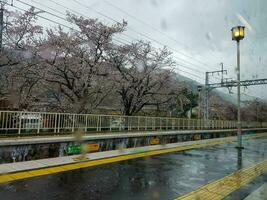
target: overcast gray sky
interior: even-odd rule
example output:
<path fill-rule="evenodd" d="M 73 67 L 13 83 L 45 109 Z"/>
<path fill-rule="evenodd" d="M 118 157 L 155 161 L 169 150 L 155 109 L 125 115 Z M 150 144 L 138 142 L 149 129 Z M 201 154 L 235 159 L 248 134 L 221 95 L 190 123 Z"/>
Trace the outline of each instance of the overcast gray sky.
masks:
<path fill-rule="evenodd" d="M 121 22 L 124 18 L 128 23 L 128 29 L 124 35 L 117 38 L 125 42 L 129 42 L 137 39 L 150 40 L 157 48 L 166 45 L 174 52 L 175 59 L 178 63 L 177 70 L 180 74 L 184 75 L 200 82 L 204 83 L 205 70 L 216 70 L 220 69 L 219 63 L 223 62 L 225 67 L 228 71 L 228 77 L 235 78 L 236 54 L 236 44 L 231 39 L 230 29 L 234 26 L 238 25 L 242 25 L 246 26 L 246 37 L 241 43 L 241 76 L 243 80 L 257 78 L 267 78 L 266 64 L 267 60 L 266 52 L 267 48 L 267 28 L 266 24 L 267 20 L 267 0 L 20 0 L 35 6 L 62 16 L 59 12 L 65 13 L 67 8 L 71 9 L 83 15 L 94 18 L 98 18 L 103 22 L 107 24 L 113 24 L 113 20 Z M 244 93 L 262 98 L 267 99 L 266 85 L 250 87 Z M 42 15 L 59 22 L 67 23 L 57 18 L 43 13 Z M 15 0 L 14 5 L 23 8 L 28 7 Z M 42 20 L 45 26 L 53 26 Z M 212 82 L 219 81 L 213 77 Z"/>

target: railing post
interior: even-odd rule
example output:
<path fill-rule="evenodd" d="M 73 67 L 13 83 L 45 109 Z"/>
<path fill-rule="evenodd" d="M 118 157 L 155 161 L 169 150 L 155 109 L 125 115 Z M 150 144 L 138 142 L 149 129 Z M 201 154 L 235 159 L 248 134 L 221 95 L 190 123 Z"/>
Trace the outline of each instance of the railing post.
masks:
<path fill-rule="evenodd" d="M 211 124 L 210 129 L 213 130 L 214 124 L 214 120 L 211 120 Z"/>
<path fill-rule="evenodd" d="M 19 123 L 18 134 L 21 134 L 21 127 L 22 123 L 21 125 L 22 119 L 21 120 L 22 115 L 22 112 L 20 112 L 19 115 Z"/>
<path fill-rule="evenodd" d="M 190 130 L 190 119 L 187 119 L 187 130 Z"/>
<path fill-rule="evenodd" d="M 132 121 L 132 116 L 129 116 L 128 119 L 128 124 L 130 132 L 132 129 L 132 123 L 131 119 Z"/>
<path fill-rule="evenodd" d="M 138 115 L 138 126 L 137 124 L 138 128 L 137 126 L 138 132 L 140 129 L 140 117 Z"/>
<path fill-rule="evenodd" d="M 119 131 L 121 131 L 122 127 L 121 128 L 122 124 L 122 117 L 120 116 L 119 120 L 120 118 L 119 123 L 120 123 L 119 126 Z"/>
<path fill-rule="evenodd" d="M 57 131 L 57 114 L 55 114 L 54 125 L 54 133 L 58 132 Z"/>
<path fill-rule="evenodd" d="M 166 125 L 165 129 L 168 130 L 168 125 L 169 127 L 168 120 L 169 122 L 168 118 L 165 118 L 165 127 Z"/>
<path fill-rule="evenodd" d="M 109 122 L 110 128 L 109 128 L 111 132 L 112 128 L 111 125 L 112 119 L 112 118 L 113 117 L 109 116 Z"/>
<path fill-rule="evenodd" d="M 57 133 L 60 133 L 60 129 L 61 121 L 61 117 L 59 116 L 61 116 L 59 112 L 58 117 L 58 126 Z"/>
<path fill-rule="evenodd" d="M 42 122 L 41 118 L 42 120 L 41 115 L 42 114 L 38 113 L 38 122 L 37 129 L 37 133 L 40 133 L 40 123 Z"/>
<path fill-rule="evenodd" d="M 99 131 L 99 120 L 100 116 L 97 116 L 96 126 L 96 130 Z"/>
<path fill-rule="evenodd" d="M 75 114 L 73 114 L 72 119 L 72 132 L 74 132 L 75 124 Z"/>
<path fill-rule="evenodd" d="M 145 117 L 145 130 L 147 130 L 147 117 Z"/>
<path fill-rule="evenodd" d="M 99 131 L 102 131 L 102 116 L 99 116 Z"/>
<path fill-rule="evenodd" d="M 85 130 L 83 131 L 87 132 L 88 120 L 88 115 L 86 113 L 85 117 L 85 121 L 86 119 L 85 124 Z"/>

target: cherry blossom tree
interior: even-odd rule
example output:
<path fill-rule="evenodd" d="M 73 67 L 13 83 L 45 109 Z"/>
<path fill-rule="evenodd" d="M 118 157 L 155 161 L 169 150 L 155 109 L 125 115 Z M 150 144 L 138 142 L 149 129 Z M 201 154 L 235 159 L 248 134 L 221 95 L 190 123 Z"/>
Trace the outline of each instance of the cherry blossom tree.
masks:
<path fill-rule="evenodd" d="M 29 10 L 23 13 L 17 12 L 9 12 L 5 9 L 5 25 L 3 33 L 3 48 L 0 53 L 0 68 L 1 72 L 0 74 L 1 84 L 0 91 L 1 99 L 7 99 L 16 107 L 20 109 L 27 109 L 38 97 L 40 89 L 38 89 L 41 82 L 41 72 L 38 66 L 38 49 L 40 45 L 40 38 L 43 32 L 43 28 L 35 23 L 37 19 L 34 8 L 30 8 Z"/>
<path fill-rule="evenodd" d="M 110 82 L 110 78 L 109 74 L 111 70 L 106 60 L 107 51 L 114 45 L 112 39 L 115 34 L 121 33 L 126 25 L 126 23 L 119 23 L 109 26 L 103 24 L 96 19 L 87 19 L 70 14 L 68 14 L 68 20 L 73 23 L 78 27 L 79 31 L 75 31 L 67 32 L 60 27 L 55 30 L 51 29 L 47 31 L 47 38 L 44 44 L 44 48 L 50 49 L 50 53 L 46 59 L 45 57 L 46 71 L 45 79 L 49 84 L 58 105 L 59 105 L 60 109 L 78 112 L 92 112 L 105 98 L 109 93 L 113 86 Z"/>
<path fill-rule="evenodd" d="M 171 57 L 171 53 L 166 48 L 158 49 L 153 48 L 150 43 L 139 41 L 139 42 L 124 46 L 119 46 L 111 51 L 110 52 L 110 61 L 116 70 L 113 76 L 116 87 L 116 92 L 119 96 L 123 114 L 128 115 L 133 115 L 139 112 L 146 106 L 156 106 L 168 102 L 172 93 L 172 89 L 168 87 L 171 80 L 172 69 L 175 63 Z"/>

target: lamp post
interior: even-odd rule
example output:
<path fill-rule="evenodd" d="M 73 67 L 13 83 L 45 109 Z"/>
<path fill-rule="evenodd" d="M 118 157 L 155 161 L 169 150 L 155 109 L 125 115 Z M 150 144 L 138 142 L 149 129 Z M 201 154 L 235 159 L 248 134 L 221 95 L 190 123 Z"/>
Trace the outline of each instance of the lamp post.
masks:
<path fill-rule="evenodd" d="M 242 40 L 244 38 L 245 32 L 244 33 L 245 27 L 243 26 L 236 26 L 231 29 L 232 35 L 232 40 L 235 40 L 237 43 L 237 80 L 237 105 L 238 109 L 237 118 L 237 131 L 238 143 L 237 148 L 242 149 L 243 149 L 242 141 L 241 124 L 241 120 L 240 103 L 240 46 L 240 40 Z"/>

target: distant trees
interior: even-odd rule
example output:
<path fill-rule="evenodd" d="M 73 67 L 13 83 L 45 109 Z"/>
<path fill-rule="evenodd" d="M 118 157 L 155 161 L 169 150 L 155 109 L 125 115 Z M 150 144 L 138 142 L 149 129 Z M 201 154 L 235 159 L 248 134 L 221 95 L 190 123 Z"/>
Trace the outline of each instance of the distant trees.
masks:
<path fill-rule="evenodd" d="M 241 116 L 242 120 L 249 121 L 265 122 L 267 118 L 267 103 L 256 99 L 250 102 L 246 106 L 242 108 L 241 112 Z"/>
<path fill-rule="evenodd" d="M 180 115 L 178 116 L 186 117 L 186 116 L 188 113 L 191 118 L 192 114 L 192 109 L 198 106 L 199 106 L 198 98 L 198 94 L 195 93 L 187 88 L 184 88 L 177 94 L 176 99 L 177 100 L 176 103 L 177 103 L 176 112 Z"/>
<path fill-rule="evenodd" d="M 222 97 L 221 97 L 215 93 L 209 97 L 209 105 L 210 111 L 209 116 L 211 119 L 224 120 L 236 120 L 237 118 L 237 110 L 236 106 L 232 103 L 225 101 L 223 101 Z"/>

